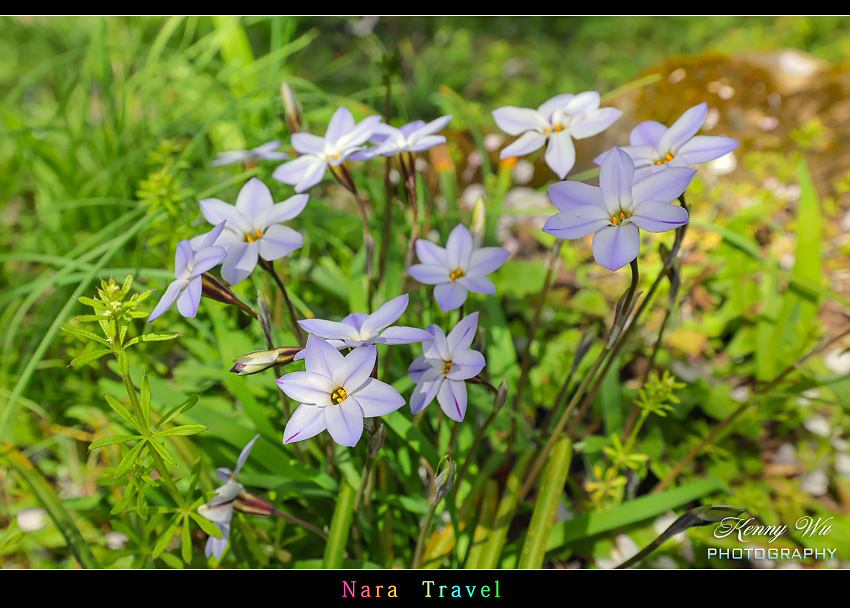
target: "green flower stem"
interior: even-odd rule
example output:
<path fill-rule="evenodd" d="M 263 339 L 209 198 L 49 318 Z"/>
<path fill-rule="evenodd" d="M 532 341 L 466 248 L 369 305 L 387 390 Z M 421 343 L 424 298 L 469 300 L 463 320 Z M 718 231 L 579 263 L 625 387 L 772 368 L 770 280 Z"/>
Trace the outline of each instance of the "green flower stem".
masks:
<path fill-rule="evenodd" d="M 456 496 L 458 492 L 471 460 L 473 460 L 477 449 L 484 436 L 485 432 L 496 417 L 497 411 L 494 409 L 487 418 L 478 430 L 470 447 L 466 452 L 466 456 L 454 482 L 454 492 Z M 484 384 L 497 396 L 498 390 L 488 382 Z"/>
<path fill-rule="evenodd" d="M 322 530 L 296 517 L 287 514 L 273 508 L 272 514 L 282 519 L 301 527 L 314 533 L 326 540 L 328 539 L 328 534 Z"/>
<path fill-rule="evenodd" d="M 529 369 L 531 347 L 539 322 L 545 300 L 550 288 L 563 243 L 563 239 L 556 239 L 552 247 L 547 265 L 547 272 L 528 331 L 527 342 L 521 357 L 521 364 L 520 375 L 517 386 L 517 390 L 514 400 L 515 413 L 519 414 L 520 404 Z M 509 442 L 511 444 L 516 431 L 516 421 L 512 416 L 510 425 Z"/>
<path fill-rule="evenodd" d="M 185 506 L 185 501 L 183 495 L 178 489 L 166 466 L 166 465 L 157 451 L 148 446 L 148 452 L 151 456 L 158 472 L 172 496 L 178 506 Z"/>
<path fill-rule="evenodd" d="M 419 237 L 418 200 L 416 188 L 416 174 L 415 163 L 411 163 L 413 174 L 405 180 L 405 188 L 408 195 L 409 203 L 413 214 L 410 238 L 407 251 L 405 257 L 404 266 L 405 270 L 412 266 L 416 242 Z"/>
<path fill-rule="evenodd" d="M 801 367 L 808 359 L 824 350 L 834 343 L 850 333 L 850 327 L 833 338 L 820 345 L 787 367 L 772 380 L 761 388 L 754 391 L 753 397 L 747 400 L 710 431 L 708 435 L 688 452 L 670 471 L 665 478 L 656 484 L 650 493 L 654 494 L 663 491 L 707 446 L 712 444 L 735 419 L 784 380 L 786 376 Z"/>
<path fill-rule="evenodd" d="M 423 551 L 424 551 L 425 540 L 430 529 L 437 504 L 432 501 L 429 506 L 429 508 L 425 518 L 420 528 L 417 544 L 415 549 L 412 568 L 417 570 L 420 566 Z"/>
<path fill-rule="evenodd" d="M 302 347 L 306 342 L 306 336 L 303 330 L 298 323 L 297 315 L 291 302 L 284 284 L 274 269 L 274 263 L 260 258 L 260 264 L 265 270 L 269 272 L 280 290 L 282 294 L 289 313 L 291 327 L 294 335 L 298 341 Z"/>

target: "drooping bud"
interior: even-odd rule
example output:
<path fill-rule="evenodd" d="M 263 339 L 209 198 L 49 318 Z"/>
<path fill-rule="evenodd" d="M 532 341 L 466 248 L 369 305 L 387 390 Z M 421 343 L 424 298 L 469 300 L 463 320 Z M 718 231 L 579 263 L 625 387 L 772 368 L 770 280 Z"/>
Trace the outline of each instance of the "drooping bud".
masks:
<path fill-rule="evenodd" d="M 374 458 L 385 442 L 386 434 L 385 425 L 380 424 L 377 430 L 371 437 L 369 443 L 369 454 L 370 458 Z"/>
<path fill-rule="evenodd" d="M 447 456 L 444 456 L 439 463 L 434 481 L 434 487 L 435 491 L 431 501 L 433 505 L 438 504 L 447 494 L 451 489 L 453 485 L 455 476 L 456 463 Z"/>
<path fill-rule="evenodd" d="M 343 163 L 337 166 L 329 165 L 329 168 L 332 174 L 338 183 L 357 196 L 357 189 L 352 175 L 346 164 Z"/>
<path fill-rule="evenodd" d="M 285 80 L 281 84 L 281 94 L 284 107 L 284 120 L 290 133 L 298 133 L 301 129 L 301 118 L 300 105 L 290 85 Z"/>
<path fill-rule="evenodd" d="M 263 351 L 253 351 L 241 357 L 234 360 L 234 366 L 229 370 L 240 375 L 248 375 L 257 373 L 276 365 L 284 365 L 293 361 L 296 354 L 302 350 L 302 346 L 284 347 Z"/>
<path fill-rule="evenodd" d="M 501 408 L 504 404 L 506 400 L 507 396 L 508 384 L 507 378 L 503 379 L 498 388 L 494 402 L 494 413 L 498 413 Z"/>
<path fill-rule="evenodd" d="M 262 498 L 243 490 L 238 494 L 233 503 L 233 508 L 238 511 L 252 515 L 262 515 L 269 516 L 275 514 L 275 510 L 273 506 Z"/>
<path fill-rule="evenodd" d="M 202 280 L 202 296 L 223 303 L 236 306 L 250 315 L 254 318 L 257 318 L 257 313 L 246 304 L 239 299 L 235 294 L 222 280 L 207 272 L 201 274 Z"/>

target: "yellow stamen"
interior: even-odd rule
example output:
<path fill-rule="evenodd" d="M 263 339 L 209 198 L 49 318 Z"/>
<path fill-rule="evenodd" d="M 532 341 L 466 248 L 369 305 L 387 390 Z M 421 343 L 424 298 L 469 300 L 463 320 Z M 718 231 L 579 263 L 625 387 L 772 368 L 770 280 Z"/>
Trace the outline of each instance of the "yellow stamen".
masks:
<path fill-rule="evenodd" d="M 673 155 L 669 152 L 667 152 L 664 159 L 656 160 L 654 164 L 657 165 L 661 165 L 673 160 Z"/>
<path fill-rule="evenodd" d="M 631 217 L 631 214 L 627 212 L 622 211 L 617 214 L 616 213 L 609 217 L 609 221 L 610 221 L 612 225 L 617 226 L 630 217 Z"/>
<path fill-rule="evenodd" d="M 457 269 L 455 270 L 450 272 L 449 274 L 449 278 L 453 281 L 454 281 L 465 276 L 463 271 L 461 269 Z"/>
<path fill-rule="evenodd" d="M 334 405 L 338 405 L 342 403 L 347 397 L 347 393 L 343 387 L 339 387 L 331 393 L 331 400 Z"/>
<path fill-rule="evenodd" d="M 245 237 L 248 242 L 253 242 L 256 240 L 258 240 L 263 237 L 263 235 L 262 231 L 258 230 L 256 230 L 253 236 L 250 234 L 246 234 Z"/>
<path fill-rule="evenodd" d="M 331 161 L 340 159 L 340 155 L 341 154 L 337 153 L 333 155 L 327 155 L 327 160 Z"/>
<path fill-rule="evenodd" d="M 443 374 L 448 374 L 450 371 L 452 366 L 452 362 L 450 359 L 449 361 L 445 361 L 445 364 Z"/>
<path fill-rule="evenodd" d="M 564 128 L 564 127 L 560 125 L 556 125 L 554 129 L 555 132 L 559 132 L 563 130 Z"/>

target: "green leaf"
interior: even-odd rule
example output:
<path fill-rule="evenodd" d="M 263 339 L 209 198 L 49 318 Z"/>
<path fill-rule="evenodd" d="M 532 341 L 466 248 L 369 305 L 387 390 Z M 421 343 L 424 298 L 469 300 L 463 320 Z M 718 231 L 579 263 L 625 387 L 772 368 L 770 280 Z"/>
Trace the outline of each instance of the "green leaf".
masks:
<path fill-rule="evenodd" d="M 222 531 L 213 522 L 194 512 L 190 512 L 189 515 L 205 533 L 218 539 L 222 539 Z"/>
<path fill-rule="evenodd" d="M 146 443 L 145 441 L 139 441 L 124 457 L 117 468 L 114 474 L 114 478 L 117 479 L 124 476 L 126 472 L 139 456 L 142 449 Z"/>
<path fill-rule="evenodd" d="M 535 505 L 518 566 L 521 569 L 540 569 L 543 563 L 550 531 L 553 525 L 558 502 L 562 496 L 568 473 L 570 468 L 572 452 L 572 444 L 568 438 L 562 438 L 556 444 L 551 453 L 544 470 L 541 479 L 539 492 L 535 500 Z"/>
<path fill-rule="evenodd" d="M 154 428 L 160 428 L 177 416 L 191 409 L 198 401 L 200 395 L 192 395 L 184 401 L 167 412 L 160 420 Z"/>
<path fill-rule="evenodd" d="M 160 431 L 155 432 L 154 437 L 171 436 L 186 436 L 196 434 L 208 430 L 208 428 L 202 425 L 194 424 L 183 425 Z"/>
<path fill-rule="evenodd" d="M 192 546 L 190 532 L 190 519 L 184 515 L 183 517 L 182 536 L 181 554 L 184 560 L 187 564 L 191 562 L 192 556 Z"/>
<path fill-rule="evenodd" d="M 76 327 L 72 326 L 68 327 L 62 327 L 58 328 L 76 336 L 97 342 L 99 342 L 105 346 L 110 346 L 109 342 L 99 336 L 95 333 L 81 327 Z"/>
<path fill-rule="evenodd" d="M 343 478 L 340 482 L 340 490 L 338 494 L 327 541 L 324 551 L 322 565 L 322 569 L 334 569 L 341 568 L 351 525 L 353 517 L 353 508 L 356 492 Z"/>
<path fill-rule="evenodd" d="M 111 408 L 123 419 L 129 423 L 141 433 L 142 429 L 131 413 L 130 410 L 113 397 L 109 395 L 104 394 L 105 399 Z"/>
<path fill-rule="evenodd" d="M 105 355 L 114 353 L 111 349 L 102 349 L 81 355 L 75 358 L 69 363 L 69 367 L 78 367 L 92 362 L 100 358 Z"/>
<path fill-rule="evenodd" d="M 114 436 L 111 436 L 97 440 L 91 443 L 88 449 L 91 450 L 106 446 L 125 442 L 136 439 L 142 439 L 142 436 L 138 435 L 118 435 Z"/>
<path fill-rule="evenodd" d="M 151 438 L 147 441 L 165 461 L 171 464 L 176 466 L 177 462 L 171 453 L 167 450 L 165 446 L 156 441 Z"/>
<path fill-rule="evenodd" d="M 140 385 L 140 404 L 144 420 L 144 429 L 150 429 L 150 405 L 151 399 L 150 384 L 146 372 L 142 377 Z"/>
<path fill-rule="evenodd" d="M 174 332 L 160 332 L 156 333 L 146 334 L 135 337 L 128 341 L 124 346 L 127 347 L 134 345 L 140 342 L 144 342 L 165 341 L 174 339 L 180 336 L 181 334 Z"/>
<path fill-rule="evenodd" d="M 172 538 L 174 537 L 177 527 L 184 516 L 178 513 L 169 523 L 161 535 L 157 540 L 152 550 L 151 557 L 154 559 L 158 558 L 163 552 Z"/>

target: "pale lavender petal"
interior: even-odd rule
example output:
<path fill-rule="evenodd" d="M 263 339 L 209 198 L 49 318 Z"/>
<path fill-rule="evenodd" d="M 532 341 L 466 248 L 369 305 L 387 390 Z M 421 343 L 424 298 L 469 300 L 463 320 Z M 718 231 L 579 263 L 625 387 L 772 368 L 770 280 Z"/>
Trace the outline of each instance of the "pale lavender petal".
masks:
<path fill-rule="evenodd" d="M 558 210 L 562 212 L 569 212 L 576 208 L 587 205 L 595 205 L 601 209 L 605 208 L 601 189 L 597 186 L 592 186 L 583 182 L 573 181 L 564 181 L 553 184 L 548 188 L 549 198 Z"/>
<path fill-rule="evenodd" d="M 341 445 L 351 447 L 357 443 L 363 432 L 363 412 L 359 404 L 354 399 L 347 399 L 338 406 L 331 406 L 324 408 L 324 420 L 330 434 L 334 441 Z"/>
<path fill-rule="evenodd" d="M 263 212 L 255 219 L 255 228 L 262 230 L 273 224 L 278 224 L 292 219 L 299 215 L 305 207 L 309 199 L 309 195 L 305 194 L 299 194 L 293 196 L 282 202 L 274 204 L 271 208 Z"/>
<path fill-rule="evenodd" d="M 610 223 L 610 218 L 606 211 L 595 205 L 584 205 L 557 214 L 547 219 L 542 230 L 559 238 L 566 239 L 581 238 L 602 229 Z"/>
<path fill-rule="evenodd" d="M 222 531 L 222 538 L 218 539 L 212 536 L 208 537 L 205 547 L 205 557 L 209 559 L 213 554 L 217 560 L 220 560 L 228 543 L 230 527 L 229 522 L 215 522 L 215 525 Z"/>
<path fill-rule="evenodd" d="M 703 102 L 692 107 L 685 111 L 682 115 L 667 131 L 662 137 L 658 146 L 660 152 L 670 151 L 675 156 L 680 148 L 697 133 L 705 121 L 708 107 L 707 103 Z"/>
<path fill-rule="evenodd" d="M 308 133 L 300 132 L 291 134 L 290 142 L 291 146 L 300 154 L 324 154 L 327 144 L 324 138 Z"/>
<path fill-rule="evenodd" d="M 569 131 L 575 139 L 582 139 L 596 135 L 607 129 L 622 116 L 622 111 L 615 108 L 605 107 L 582 115 L 575 120 L 569 127 Z"/>
<path fill-rule="evenodd" d="M 227 251 L 222 247 L 217 246 L 213 246 L 199 250 L 195 255 L 192 269 L 191 276 L 196 277 L 218 265 L 221 261 L 225 259 L 227 255 Z"/>
<path fill-rule="evenodd" d="M 438 360 L 426 358 L 424 355 L 420 355 L 412 362 L 408 369 L 408 376 L 414 383 L 418 384 L 422 382 L 429 382 L 435 380 L 442 374 L 444 363 Z M 440 367 L 435 367 L 436 364 Z"/>
<path fill-rule="evenodd" d="M 230 468 L 221 467 L 216 469 L 215 475 L 218 480 L 223 483 L 226 483 L 231 480 L 230 478 L 233 473 Z"/>
<path fill-rule="evenodd" d="M 345 107 L 339 107 L 332 116 L 329 122 L 324 139 L 330 142 L 337 142 L 343 136 L 354 128 L 355 122 L 351 112 Z"/>
<path fill-rule="evenodd" d="M 421 138 L 414 143 L 406 147 L 407 151 L 412 152 L 417 152 L 425 150 L 444 143 L 446 142 L 446 137 L 439 135 L 432 135 Z"/>
<path fill-rule="evenodd" d="M 360 339 L 367 339 L 398 320 L 407 308 L 409 299 L 407 293 L 387 301 L 367 318 L 363 323 L 360 330 Z"/>
<path fill-rule="evenodd" d="M 565 109 L 568 114 L 576 114 L 588 112 L 599 108 L 600 100 L 600 94 L 596 91 L 587 91 L 578 94 L 566 104 Z"/>
<path fill-rule="evenodd" d="M 640 243 L 639 228 L 634 224 L 626 224 L 624 225 L 606 227 L 595 233 L 592 244 L 594 259 L 601 265 L 613 271 L 617 270 L 634 260 L 639 253 Z"/>
<path fill-rule="evenodd" d="M 471 255 L 474 248 L 474 243 L 471 235 L 468 229 L 462 224 L 458 224 L 450 233 L 446 244 L 446 254 L 448 265 L 451 270 L 458 269 L 468 270 L 468 266 Z"/>
<path fill-rule="evenodd" d="M 222 277 L 231 285 L 237 284 L 249 276 L 256 266 L 258 261 L 259 245 L 256 241 L 252 243 L 239 243 L 235 244 L 229 248 L 227 256 L 222 264 L 221 273 Z"/>
<path fill-rule="evenodd" d="M 664 232 L 675 228 L 688 222 L 688 212 L 683 207 L 666 202 L 648 200 L 636 205 L 631 220 L 640 228 L 649 232 Z"/>
<path fill-rule="evenodd" d="M 320 182 L 324 176 L 327 168 L 327 160 L 320 157 L 311 156 L 312 164 L 308 165 L 306 169 L 303 173 L 300 178 L 294 186 L 294 190 L 299 193 L 310 188 Z"/>
<path fill-rule="evenodd" d="M 304 174 L 310 171 L 313 166 L 320 161 L 320 157 L 313 155 L 300 156 L 277 167 L 272 174 L 273 179 L 292 185 L 299 182 Z"/>
<path fill-rule="evenodd" d="M 395 326 L 388 328 L 381 333 L 375 343 L 392 345 L 395 344 L 402 344 L 434 340 L 433 336 L 428 332 L 422 329 L 405 326 Z"/>
<path fill-rule="evenodd" d="M 424 348 L 424 355 L 428 358 L 438 358 L 444 361 L 451 359 L 451 351 L 448 346 L 447 337 L 439 326 L 432 324 L 426 329 L 435 337 L 433 341 Z"/>
<path fill-rule="evenodd" d="M 480 294 L 489 295 L 495 294 L 495 286 L 490 279 L 482 274 L 477 274 L 469 273 L 456 281 L 459 283 L 469 291 Z"/>
<path fill-rule="evenodd" d="M 218 153 L 215 160 L 211 161 L 211 166 L 223 166 L 242 162 L 251 158 L 250 151 L 227 151 Z"/>
<path fill-rule="evenodd" d="M 492 273 L 502 266 L 509 255 L 508 251 L 500 247 L 484 247 L 474 250 L 471 255 L 468 274 L 482 275 Z"/>
<path fill-rule="evenodd" d="M 286 425 L 283 436 L 283 443 L 286 444 L 291 442 L 304 440 L 314 436 L 327 429 L 324 418 L 323 408 L 312 405 L 302 404 L 295 411 L 290 418 Z"/>
<path fill-rule="evenodd" d="M 175 278 L 180 278 L 187 274 L 191 269 L 193 258 L 192 248 L 190 242 L 187 240 L 181 240 L 177 245 L 175 255 L 175 266 L 174 268 Z"/>
<path fill-rule="evenodd" d="M 306 371 L 317 373 L 327 377 L 329 379 L 333 377 L 334 370 L 343 363 L 343 355 L 339 353 L 336 346 L 327 342 L 316 335 L 312 334 L 308 336 L 306 348 L 302 351 L 304 354 Z"/>
<path fill-rule="evenodd" d="M 449 277 L 449 271 L 446 266 L 431 264 L 416 264 L 411 266 L 407 269 L 407 273 L 413 278 L 423 284 L 437 284 L 452 281 Z"/>
<path fill-rule="evenodd" d="M 415 141 L 438 132 L 446 126 L 453 116 L 449 114 L 440 117 L 426 124 L 417 124 L 418 123 L 422 123 L 422 121 L 415 121 L 406 126 L 417 125 L 417 126 L 411 133 L 405 133 L 404 127 L 401 128 L 406 137 L 413 141 Z"/>
<path fill-rule="evenodd" d="M 405 141 L 414 133 L 423 128 L 427 124 L 422 120 L 415 120 L 397 129 L 390 127 L 388 128 L 393 129 L 392 135 L 399 134 L 401 136 L 402 141 Z M 381 130 L 383 131 L 383 125 L 386 123 L 379 123 L 378 127 L 376 127 L 376 131 Z"/>
<path fill-rule="evenodd" d="M 434 297 L 443 312 L 447 312 L 458 308 L 467 300 L 468 290 L 457 282 L 449 282 L 436 285 L 434 289 Z"/>
<path fill-rule="evenodd" d="M 320 373 L 308 371 L 299 372 L 291 372 L 276 380 L 276 382 L 283 392 L 292 399 L 301 403 L 319 406 L 331 406 L 330 394 L 339 386 L 328 377 Z M 308 350 L 307 356 L 311 355 Z"/>
<path fill-rule="evenodd" d="M 355 330 L 352 326 L 346 323 L 332 321 L 320 319 L 307 319 L 298 321 L 299 325 L 307 332 L 326 339 L 357 340 L 359 336 L 359 332 Z"/>
<path fill-rule="evenodd" d="M 446 382 L 446 378 L 440 373 L 435 380 L 427 381 L 421 381 L 415 388 L 410 400 L 411 414 L 417 414 L 434 399 L 443 383 Z"/>
<path fill-rule="evenodd" d="M 167 310 L 171 307 L 181 292 L 187 285 L 187 280 L 177 280 L 170 283 L 154 309 L 148 319 L 148 323 L 162 315 Z"/>
<path fill-rule="evenodd" d="M 647 146 L 656 149 L 662 137 L 667 132 L 667 127 L 659 122 L 650 120 L 642 122 L 632 129 L 629 137 L 629 141 L 632 146 Z"/>
<path fill-rule="evenodd" d="M 634 172 L 634 163 L 627 153 L 615 146 L 604 160 L 600 170 L 600 175 L 599 179 L 606 211 L 612 215 L 621 209 L 628 208 L 632 200 L 632 188 Z"/>
<path fill-rule="evenodd" d="M 536 131 L 527 131 L 514 141 L 500 151 L 500 158 L 502 159 L 527 155 L 537 150 L 546 143 L 548 136 Z"/>
<path fill-rule="evenodd" d="M 569 129 L 550 134 L 545 156 L 546 163 L 562 181 L 573 167 L 575 162 L 575 149 Z"/>
<path fill-rule="evenodd" d="M 280 259 L 303 245 L 303 238 L 300 233 L 287 226 L 279 224 L 269 226 L 262 238 L 257 241 L 259 248 L 258 252 L 260 257 L 269 261 Z"/>
<path fill-rule="evenodd" d="M 342 323 L 349 325 L 355 329 L 358 335 L 363 324 L 369 315 L 365 313 L 351 313 L 342 319 Z"/>
<path fill-rule="evenodd" d="M 468 349 L 474 339 L 476 330 L 479 313 L 475 311 L 461 319 L 449 333 L 446 340 L 446 344 L 450 355 L 445 360 L 451 360 L 456 352 L 460 350 Z"/>
<path fill-rule="evenodd" d="M 202 214 L 210 224 L 217 225 L 222 221 L 226 221 L 226 226 L 240 233 L 245 234 L 251 232 L 251 222 L 243 216 L 235 206 L 220 200 L 211 198 L 212 199 L 204 199 L 199 202 Z"/>
<path fill-rule="evenodd" d="M 369 380 L 371 374 L 374 369 L 377 357 L 377 347 L 373 346 L 359 346 L 346 355 L 343 360 L 333 371 L 332 379 L 337 386 L 341 386 L 349 394 L 353 393 Z"/>
<path fill-rule="evenodd" d="M 501 130 L 510 135 L 518 135 L 528 130 L 537 130 L 541 132 L 549 126 L 548 121 L 537 111 L 532 109 L 507 106 L 492 111 L 492 115 L 496 124 Z"/>
<path fill-rule="evenodd" d="M 289 157 L 287 153 L 277 150 L 280 145 L 280 140 L 274 140 L 256 148 L 252 151 L 257 158 L 264 160 L 283 160 Z"/>
<path fill-rule="evenodd" d="M 372 134 L 377 125 L 381 122 L 381 117 L 377 115 L 367 117 L 362 120 L 350 131 L 336 141 L 336 146 L 340 149 L 346 150 L 360 146 L 366 142 Z M 355 150 L 350 150 L 349 153 L 353 152 Z"/>
<path fill-rule="evenodd" d="M 629 155 L 637 168 L 652 164 L 658 155 L 654 147 L 648 146 L 639 146 L 632 145 L 628 146 L 622 146 L 618 148 Z M 607 150 L 594 158 L 594 163 L 601 166 L 606 157 L 610 155 L 611 150 Z"/>
<path fill-rule="evenodd" d="M 204 236 L 196 242 L 199 242 L 196 248 L 194 244 L 194 239 L 189 242 L 192 243 L 192 249 L 196 252 L 214 245 L 222 233 L 227 222 L 223 220 L 210 231 L 201 236 Z"/>
<path fill-rule="evenodd" d="M 388 384 L 372 378 L 352 395 L 348 398 L 353 398 L 360 406 L 365 417 L 375 417 L 388 414 L 398 409 L 404 405 L 405 399 L 400 395 L 398 391 Z"/>
<path fill-rule="evenodd" d="M 451 368 L 447 376 L 451 380 L 466 380 L 479 374 L 484 368 L 486 364 L 483 354 L 478 351 L 470 350 L 461 350 L 453 351 Z"/>
<path fill-rule="evenodd" d="M 445 249 L 429 241 L 422 239 L 418 239 L 415 245 L 418 258 L 422 264 L 436 265 L 440 266 L 447 267 L 448 263 Z"/>
<path fill-rule="evenodd" d="M 261 434 L 256 434 L 242 450 L 238 458 L 235 470 L 232 474 L 234 478 L 238 474 L 248 457 L 255 443 L 259 438 Z"/>
<path fill-rule="evenodd" d="M 261 213 L 273 207 L 274 203 L 270 190 L 264 183 L 255 177 L 253 177 L 240 189 L 235 205 L 236 209 L 257 229 L 257 219 Z"/>
<path fill-rule="evenodd" d="M 202 294 L 202 280 L 199 275 L 189 279 L 186 289 L 177 299 L 177 307 L 181 315 L 187 318 L 194 318 L 197 314 Z"/>
<path fill-rule="evenodd" d="M 652 174 L 635 183 L 633 187 L 633 200 L 635 207 L 644 201 L 651 200 L 669 202 L 678 198 L 690 184 L 697 170 L 686 167 L 668 167 L 661 171 Z"/>
<path fill-rule="evenodd" d="M 444 413 L 451 419 L 459 422 L 463 420 L 467 405 L 467 396 L 466 385 L 464 381 L 447 379 L 442 384 L 437 394 L 437 399 Z"/>
<path fill-rule="evenodd" d="M 537 112 L 547 120 L 551 120 L 552 115 L 555 111 L 564 107 L 576 96 L 573 94 L 568 93 L 566 94 L 560 94 L 551 98 L 542 104 L 537 108 Z"/>
<path fill-rule="evenodd" d="M 695 136 L 678 150 L 677 158 L 684 160 L 688 164 L 693 164 L 707 162 L 721 157 L 739 146 L 739 141 L 728 137 L 714 136 Z"/>

